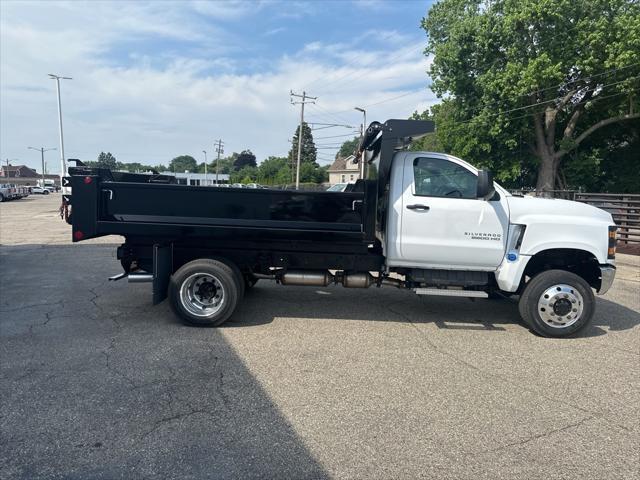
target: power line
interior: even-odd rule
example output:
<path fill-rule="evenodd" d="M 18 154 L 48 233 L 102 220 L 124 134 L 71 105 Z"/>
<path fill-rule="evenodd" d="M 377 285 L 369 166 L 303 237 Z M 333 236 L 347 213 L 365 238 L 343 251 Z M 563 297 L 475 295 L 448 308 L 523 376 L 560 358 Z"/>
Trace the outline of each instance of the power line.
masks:
<path fill-rule="evenodd" d="M 419 93 L 419 90 L 418 92 L 414 91 L 412 91 L 401 95 L 386 99 L 381 101 L 366 105 L 362 108 L 367 108 L 385 103 L 399 99 L 414 94 Z"/>
<path fill-rule="evenodd" d="M 354 127 L 349 125 L 331 124 L 321 124 L 313 122 L 314 123 L 310 123 L 310 125 L 326 125 L 319 127 L 311 128 L 312 131 L 322 130 L 325 129 L 341 127 L 346 128 L 352 128 Z"/>
<path fill-rule="evenodd" d="M 320 137 L 315 137 L 314 140 L 327 139 L 336 138 L 347 137 L 347 136 L 351 137 L 355 137 L 358 132 L 354 131 L 354 133 L 352 134 L 346 134 L 330 136 Z"/>
<path fill-rule="evenodd" d="M 502 115 L 503 114 L 527 109 L 545 105 L 551 103 L 553 103 L 561 99 L 561 97 L 557 97 L 550 100 L 527 105 L 507 110 L 496 112 L 488 116 Z M 576 94 L 580 93 L 585 94 L 589 92 L 615 85 L 625 82 L 630 79 L 626 79 L 617 82 L 609 83 L 611 84 L 600 85 L 590 89 L 577 91 Z M 576 105 L 582 103 L 581 101 L 572 105 Z M 640 78 L 640 77 L 631 77 L 634 78 Z"/>
<path fill-rule="evenodd" d="M 621 92 L 609 95 L 601 97 L 597 97 L 583 100 L 572 105 L 578 105 L 586 103 L 593 102 L 619 96 L 621 95 L 625 95 L 629 92 Z M 506 121 L 510 121 L 527 117 L 532 116 L 529 112 L 528 114 L 523 115 L 506 119 Z M 460 123 L 468 123 L 468 121 Z"/>
<path fill-rule="evenodd" d="M 314 108 L 319 110 L 329 116 L 342 123 L 349 123 L 349 121 L 333 113 L 329 112 L 323 108 L 316 104 L 314 104 Z"/>
<path fill-rule="evenodd" d="M 630 64 L 623 67 L 615 68 L 603 71 L 597 74 L 595 74 L 585 77 L 580 77 L 558 85 L 537 90 L 528 93 L 516 95 L 516 96 L 511 98 L 511 100 L 517 99 L 522 97 L 526 97 L 530 96 L 550 90 L 557 89 L 583 81 L 589 80 L 595 78 L 600 77 L 609 73 L 624 70 L 636 66 L 640 64 L 640 62 L 636 62 L 631 64 Z M 491 106 L 501 102 L 497 101 L 495 102 L 483 105 L 484 106 Z M 629 79 L 623 79 L 620 83 Z M 610 86 L 610 84 L 606 86 Z"/>

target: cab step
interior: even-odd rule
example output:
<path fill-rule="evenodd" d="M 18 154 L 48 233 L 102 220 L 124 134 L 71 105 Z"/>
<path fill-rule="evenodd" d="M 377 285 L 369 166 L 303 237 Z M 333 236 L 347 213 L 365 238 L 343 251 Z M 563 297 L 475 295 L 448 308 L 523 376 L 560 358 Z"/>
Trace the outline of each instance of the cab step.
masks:
<path fill-rule="evenodd" d="M 442 296 L 461 297 L 484 298 L 488 298 L 488 293 L 483 291 L 455 289 L 424 288 L 415 288 L 414 291 L 417 295 L 429 295 Z"/>

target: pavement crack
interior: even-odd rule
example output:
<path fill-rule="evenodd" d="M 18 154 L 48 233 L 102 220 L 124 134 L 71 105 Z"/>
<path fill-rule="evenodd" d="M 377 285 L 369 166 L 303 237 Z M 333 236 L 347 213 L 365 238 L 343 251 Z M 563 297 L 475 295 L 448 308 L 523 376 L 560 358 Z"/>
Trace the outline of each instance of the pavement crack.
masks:
<path fill-rule="evenodd" d="M 582 426 L 586 422 L 597 417 L 595 416 L 588 416 L 577 422 L 569 424 L 559 428 L 553 429 L 537 434 L 529 436 L 519 441 L 500 446 L 496 448 L 482 451 L 480 452 L 476 452 L 476 454 L 483 454 L 492 453 L 518 446 L 522 446 L 536 440 L 546 438 L 561 432 Z"/>
<path fill-rule="evenodd" d="M 221 399 L 225 407 L 229 409 L 231 403 L 229 399 L 225 390 L 225 386 L 224 373 L 220 365 L 220 359 L 217 355 L 212 345 L 207 344 L 210 354 L 213 358 L 213 365 L 211 369 L 212 372 L 217 372 L 217 378 L 218 392 Z"/>
<path fill-rule="evenodd" d="M 111 355 L 110 351 L 115 350 L 115 345 L 116 339 L 114 336 L 111 340 L 110 344 L 106 349 L 101 352 L 105 359 L 105 366 L 107 370 L 111 372 L 120 377 L 126 381 L 131 385 L 133 389 L 139 388 L 139 385 L 125 374 L 121 372 L 116 368 L 111 365 Z"/>
<path fill-rule="evenodd" d="M 188 411 L 175 414 L 169 416 L 163 417 L 156 421 L 152 427 L 140 436 L 140 441 L 144 440 L 147 437 L 156 431 L 169 423 L 196 415 L 200 414 L 203 415 L 211 416 L 211 414 L 208 410 L 204 409 L 196 409 L 187 404 L 190 407 Z"/>
<path fill-rule="evenodd" d="M 63 302 L 62 300 L 57 300 L 59 301 L 53 302 L 37 303 L 25 305 L 20 306 L 15 308 L 7 309 L 0 310 L 0 314 L 3 313 L 8 313 L 20 311 L 26 309 L 44 306 L 62 306 Z"/>

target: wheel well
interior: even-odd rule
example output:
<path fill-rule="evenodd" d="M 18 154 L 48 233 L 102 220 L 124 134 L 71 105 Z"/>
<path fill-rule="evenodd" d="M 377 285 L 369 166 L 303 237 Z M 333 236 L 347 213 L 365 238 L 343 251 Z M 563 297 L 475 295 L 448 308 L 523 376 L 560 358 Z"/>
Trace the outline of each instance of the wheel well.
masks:
<path fill-rule="evenodd" d="M 600 272 L 599 263 L 595 256 L 591 253 L 583 250 L 573 249 L 552 249 L 542 251 L 534 255 L 528 262 L 523 275 L 523 280 L 527 277 L 531 278 L 543 271 L 554 269 L 569 271 L 583 278 L 592 287 L 596 289 L 600 288 Z"/>

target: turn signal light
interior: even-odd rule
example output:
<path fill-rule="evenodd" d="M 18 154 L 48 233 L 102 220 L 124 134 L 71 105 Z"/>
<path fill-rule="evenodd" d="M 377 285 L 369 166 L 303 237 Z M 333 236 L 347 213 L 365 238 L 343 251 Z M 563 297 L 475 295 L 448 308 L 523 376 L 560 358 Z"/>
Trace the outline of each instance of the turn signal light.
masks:
<path fill-rule="evenodd" d="M 617 239 L 616 236 L 617 226 L 609 226 L 608 237 L 608 246 L 607 259 L 614 259 L 615 257 Z"/>

